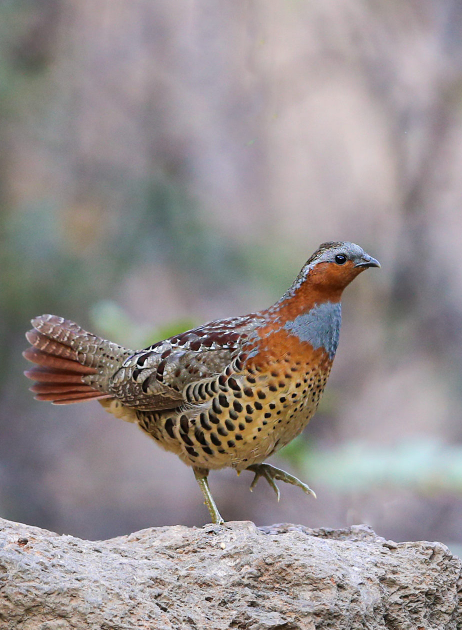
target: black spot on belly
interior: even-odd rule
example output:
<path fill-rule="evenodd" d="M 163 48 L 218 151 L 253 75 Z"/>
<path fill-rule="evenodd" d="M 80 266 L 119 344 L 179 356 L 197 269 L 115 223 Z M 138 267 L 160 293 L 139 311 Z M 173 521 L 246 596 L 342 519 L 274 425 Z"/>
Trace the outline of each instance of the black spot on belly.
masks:
<path fill-rule="evenodd" d="M 235 400 L 234 399 L 233 404 L 234 410 L 239 413 L 240 413 L 243 411 L 243 407 L 241 403 L 239 401 Z"/>
<path fill-rule="evenodd" d="M 204 432 L 198 428 L 196 428 L 194 433 L 195 435 L 196 440 L 201 444 L 205 446 L 207 446 L 207 442 L 205 438 Z"/>
<path fill-rule="evenodd" d="M 237 382 L 235 378 L 231 377 L 228 380 L 228 384 L 230 388 L 236 391 L 240 391 L 240 387 Z"/>
<path fill-rule="evenodd" d="M 206 430 L 211 430 L 211 425 L 205 412 L 202 412 L 199 417 L 201 426 Z"/>
<path fill-rule="evenodd" d="M 180 433 L 180 436 L 184 443 L 189 446 L 194 446 L 193 442 L 192 441 L 189 437 L 189 436 L 183 433 Z"/>
<path fill-rule="evenodd" d="M 219 402 L 220 403 L 222 407 L 228 408 L 229 407 L 229 403 L 227 398 L 225 394 L 220 394 L 218 398 Z"/>
<path fill-rule="evenodd" d="M 192 457 L 196 457 L 198 456 L 198 452 L 192 447 L 191 446 L 187 446 L 186 449 L 190 456 Z"/>
<path fill-rule="evenodd" d="M 235 430 L 235 426 L 234 424 L 231 420 L 227 419 L 225 420 L 225 424 L 227 428 L 229 431 L 233 431 Z"/>
<path fill-rule="evenodd" d="M 216 446 L 221 446 L 221 442 L 218 437 L 214 432 L 211 432 L 210 435 L 211 442 Z"/>
<path fill-rule="evenodd" d="M 183 415 L 182 415 L 180 419 L 180 426 L 183 432 L 187 434 L 189 430 L 189 424 L 187 416 Z"/>
<path fill-rule="evenodd" d="M 173 420 L 172 418 L 168 418 L 165 422 L 165 424 L 164 426 L 166 431 L 171 438 L 174 439 L 175 437 L 173 430 L 174 424 L 173 425 Z"/>
<path fill-rule="evenodd" d="M 220 426 L 216 428 L 219 435 L 223 436 L 227 436 L 228 434 L 228 432 L 224 427 Z"/>
<path fill-rule="evenodd" d="M 202 450 L 207 454 L 212 455 L 214 454 L 213 450 L 209 447 L 208 446 L 204 446 Z"/>
<path fill-rule="evenodd" d="M 219 424 L 220 421 L 218 417 L 211 411 L 209 411 L 208 414 L 209 420 L 214 424 Z"/>

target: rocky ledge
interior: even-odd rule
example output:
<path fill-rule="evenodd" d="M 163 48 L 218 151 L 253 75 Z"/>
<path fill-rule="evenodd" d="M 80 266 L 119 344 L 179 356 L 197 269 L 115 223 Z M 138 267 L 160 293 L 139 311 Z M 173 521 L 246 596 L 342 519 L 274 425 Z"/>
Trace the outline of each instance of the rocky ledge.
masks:
<path fill-rule="evenodd" d="M 153 528 L 105 541 L 91 542 L 0 519 L 0 628 L 11 630 L 130 630 L 136 629 L 163 630 L 193 629 L 198 630 L 277 630 L 322 629 L 455 630 L 462 627 L 462 564 L 443 544 L 424 542 L 395 543 L 381 538 L 366 526 L 354 526 L 345 530 L 309 529 L 302 526 L 283 524 L 259 528 L 250 522 L 231 522 L 223 526 Z"/>

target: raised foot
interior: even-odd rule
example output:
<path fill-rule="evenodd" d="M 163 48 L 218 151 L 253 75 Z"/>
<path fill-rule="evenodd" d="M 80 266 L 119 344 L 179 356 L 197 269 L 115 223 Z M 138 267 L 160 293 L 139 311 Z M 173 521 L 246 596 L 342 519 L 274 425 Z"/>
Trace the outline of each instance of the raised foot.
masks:
<path fill-rule="evenodd" d="M 261 463 L 263 464 L 254 464 L 245 469 L 255 473 L 255 476 L 250 486 L 250 491 L 252 491 L 260 477 L 264 477 L 276 494 L 278 502 L 280 499 L 280 492 L 275 482 L 277 480 L 300 487 L 306 494 L 309 494 L 316 498 L 316 494 L 311 488 L 296 477 L 280 469 L 269 464 Z"/>

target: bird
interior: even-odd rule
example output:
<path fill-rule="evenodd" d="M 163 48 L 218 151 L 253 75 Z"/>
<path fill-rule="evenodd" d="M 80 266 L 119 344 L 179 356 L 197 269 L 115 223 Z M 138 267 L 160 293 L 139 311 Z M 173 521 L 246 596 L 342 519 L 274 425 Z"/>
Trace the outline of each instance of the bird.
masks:
<path fill-rule="evenodd" d="M 327 381 L 338 345 L 341 320 L 341 295 L 346 286 L 367 268 L 380 267 L 379 262 L 354 243 L 340 241 L 322 243 L 305 264 L 289 289 L 270 307 L 247 315 L 215 320 L 136 351 L 121 346 L 84 330 L 72 321 L 49 314 L 32 319 L 33 329 L 25 334 L 30 345 L 22 355 L 35 365 L 24 374 L 35 382 L 31 388 L 36 399 L 60 405 L 96 400 L 115 417 L 135 424 L 163 448 L 174 453 L 193 470 L 213 523 L 221 525 L 224 521 L 210 491 L 208 476 L 210 471 L 230 467 L 240 473 L 245 469 L 254 473 L 251 491 L 260 478 L 266 479 L 279 500 L 280 492 L 276 480 L 300 487 L 305 493 L 317 496 L 309 486 L 294 476 L 264 461 L 300 434 L 316 411 Z"/>

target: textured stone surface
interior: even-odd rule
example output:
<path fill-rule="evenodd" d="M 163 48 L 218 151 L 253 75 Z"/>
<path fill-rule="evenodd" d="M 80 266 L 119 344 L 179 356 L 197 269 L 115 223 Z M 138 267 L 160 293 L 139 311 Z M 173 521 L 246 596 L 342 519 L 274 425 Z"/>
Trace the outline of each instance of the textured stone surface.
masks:
<path fill-rule="evenodd" d="M 282 525 L 260 528 L 249 522 L 233 522 L 221 527 L 212 525 L 199 529 L 180 526 L 144 530 L 128 536 L 101 542 L 84 541 L 0 519 L 0 628 L 11 630 L 67 630 L 71 628 L 104 630 L 151 629 L 246 630 L 351 629 L 426 630 L 455 629 L 462 625 L 462 612 L 459 607 L 462 585 L 462 563 L 441 544 L 424 542 L 392 543 L 377 536 L 365 526 L 356 526 L 346 530 L 311 530 L 300 526 Z"/>

